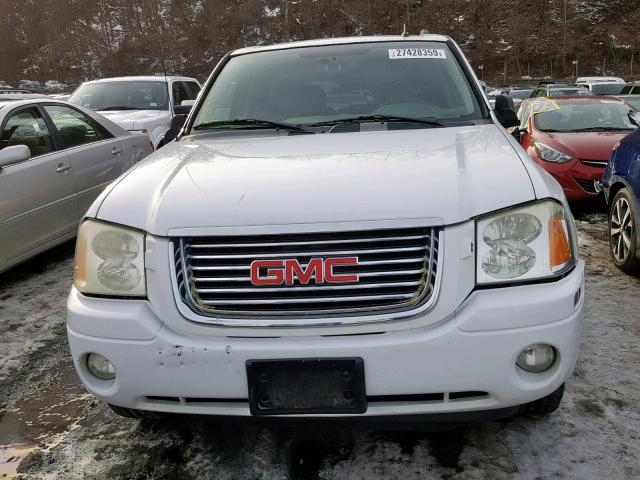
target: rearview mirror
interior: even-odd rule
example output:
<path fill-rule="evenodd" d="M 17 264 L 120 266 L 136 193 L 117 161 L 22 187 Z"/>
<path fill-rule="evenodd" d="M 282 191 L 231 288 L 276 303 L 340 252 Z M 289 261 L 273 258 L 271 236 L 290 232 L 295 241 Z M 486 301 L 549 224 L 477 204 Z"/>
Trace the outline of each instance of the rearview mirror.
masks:
<path fill-rule="evenodd" d="M 511 98 L 504 95 L 498 95 L 495 99 L 495 105 L 494 109 L 496 117 L 503 127 L 508 128 L 519 126 L 520 123 L 517 117 Z"/>
<path fill-rule="evenodd" d="M 0 150 L 0 169 L 7 166 L 25 161 L 30 159 L 31 155 L 30 151 L 28 147 L 24 145 L 14 145 Z"/>
<path fill-rule="evenodd" d="M 184 100 L 181 102 L 181 106 L 184 106 L 191 107 L 195 104 L 195 100 Z"/>
<path fill-rule="evenodd" d="M 629 120 L 635 125 L 638 126 L 640 126 L 640 112 L 636 111 L 630 111 L 628 115 Z"/>

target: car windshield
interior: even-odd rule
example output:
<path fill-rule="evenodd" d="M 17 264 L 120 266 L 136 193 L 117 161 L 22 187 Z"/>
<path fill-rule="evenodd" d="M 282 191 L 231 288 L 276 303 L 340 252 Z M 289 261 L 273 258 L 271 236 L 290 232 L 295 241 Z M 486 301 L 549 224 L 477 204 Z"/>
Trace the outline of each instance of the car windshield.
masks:
<path fill-rule="evenodd" d="M 640 110 L 640 96 L 635 96 L 637 97 L 631 97 L 623 98 L 624 102 L 625 102 L 630 105 L 639 110 Z"/>
<path fill-rule="evenodd" d="M 605 131 L 617 131 L 632 130 L 636 128 L 627 117 L 631 109 L 622 102 L 603 100 L 591 102 L 583 101 L 572 102 L 568 101 L 555 103 L 555 108 L 535 114 L 535 125 L 539 130 L 549 132 Z"/>
<path fill-rule="evenodd" d="M 444 124 L 459 124 L 482 119 L 481 110 L 465 75 L 451 51 L 445 43 L 407 41 L 294 48 L 243 55 L 232 58 L 224 68 L 208 93 L 193 123 L 196 131 L 209 124 L 218 128 L 248 128 L 247 124 L 220 124 L 226 121 L 251 119 L 294 125 L 307 125 L 366 117 L 371 121 L 385 117 L 400 117 L 431 120 Z M 427 128 L 430 124 L 426 123 L 418 124 Z"/>
<path fill-rule="evenodd" d="M 596 95 L 617 95 L 621 93 L 625 86 L 625 84 L 619 83 L 613 83 L 609 84 L 603 83 L 598 84 L 593 84 L 591 87 L 591 91 Z"/>
<path fill-rule="evenodd" d="M 84 84 L 68 99 L 69 103 L 77 105 L 97 111 L 114 110 L 168 110 L 166 82 L 158 81 L 113 81 Z"/>
<path fill-rule="evenodd" d="M 587 89 L 585 88 L 553 88 L 548 90 L 550 91 L 548 96 L 552 97 L 561 96 L 576 96 L 574 95 L 589 96 L 593 94 Z"/>
<path fill-rule="evenodd" d="M 511 93 L 511 97 L 515 99 L 519 99 L 523 100 L 529 98 L 533 90 L 519 90 L 517 91 L 512 91 Z"/>

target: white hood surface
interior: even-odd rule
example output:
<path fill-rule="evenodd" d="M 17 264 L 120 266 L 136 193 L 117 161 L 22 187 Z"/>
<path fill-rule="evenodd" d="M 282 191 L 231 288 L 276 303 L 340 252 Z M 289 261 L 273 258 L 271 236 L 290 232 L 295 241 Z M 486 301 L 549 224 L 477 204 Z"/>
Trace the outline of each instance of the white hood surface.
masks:
<path fill-rule="evenodd" d="M 169 111 L 161 110 L 120 110 L 116 111 L 110 110 L 105 111 L 99 111 L 97 112 L 126 130 L 140 130 L 144 128 L 148 128 L 150 125 L 154 125 L 160 121 L 166 121 L 169 119 L 170 115 Z"/>
<path fill-rule="evenodd" d="M 172 230 L 190 228 L 231 227 L 417 219 L 431 219 L 445 225 L 465 221 L 475 216 L 534 199 L 535 194 L 528 172 L 516 151 L 494 124 L 480 126 L 306 135 L 240 137 L 217 134 L 170 144 L 149 157 L 125 174 L 103 199 L 97 218 L 142 229 L 155 235 L 168 236 Z"/>

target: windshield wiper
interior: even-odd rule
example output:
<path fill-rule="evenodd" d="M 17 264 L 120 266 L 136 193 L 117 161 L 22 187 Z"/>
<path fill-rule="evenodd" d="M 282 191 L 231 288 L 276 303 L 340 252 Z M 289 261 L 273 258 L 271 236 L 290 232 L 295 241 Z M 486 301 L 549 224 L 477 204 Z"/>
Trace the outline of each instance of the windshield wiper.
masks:
<path fill-rule="evenodd" d="M 235 119 L 231 120 L 227 120 L 204 122 L 193 127 L 194 130 L 199 130 L 214 129 L 227 126 L 233 127 L 234 126 L 250 126 L 260 128 L 270 128 L 281 129 L 299 132 L 310 133 L 314 133 L 307 130 L 300 126 L 286 123 L 267 120 L 253 119 Z"/>
<path fill-rule="evenodd" d="M 628 128 L 630 127 L 625 128 L 621 127 L 606 127 L 602 126 L 600 127 L 591 127 L 583 128 L 572 130 L 574 132 L 582 132 L 615 131 L 619 131 L 634 130 L 634 128 Z"/>
<path fill-rule="evenodd" d="M 143 110 L 143 109 L 135 107 L 129 106 L 113 106 L 109 107 L 101 108 L 100 111 L 106 111 L 125 110 Z"/>
<path fill-rule="evenodd" d="M 336 125 L 352 123 L 375 122 L 401 122 L 427 125 L 435 127 L 444 127 L 444 124 L 434 119 L 406 117 L 394 115 L 384 115 L 376 114 L 374 115 L 365 115 L 356 117 L 344 118 L 320 122 L 309 125 L 311 127 Z"/>

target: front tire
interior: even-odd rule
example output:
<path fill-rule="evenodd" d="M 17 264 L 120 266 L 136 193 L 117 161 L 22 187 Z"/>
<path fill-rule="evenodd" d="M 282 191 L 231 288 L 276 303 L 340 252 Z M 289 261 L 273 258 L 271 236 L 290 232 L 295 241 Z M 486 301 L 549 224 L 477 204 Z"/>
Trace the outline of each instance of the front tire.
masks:
<path fill-rule="evenodd" d="M 609 225 L 610 237 L 609 241 L 611 257 L 615 265 L 621 270 L 628 273 L 640 271 L 640 261 L 636 256 L 637 236 L 638 232 L 636 222 L 637 214 L 632 196 L 628 189 L 623 188 L 617 192 L 611 204 L 609 215 Z"/>
<path fill-rule="evenodd" d="M 564 391 L 564 383 L 559 388 L 550 394 L 542 398 L 521 406 L 518 413 L 522 415 L 547 415 L 556 411 L 561 403 Z"/>

